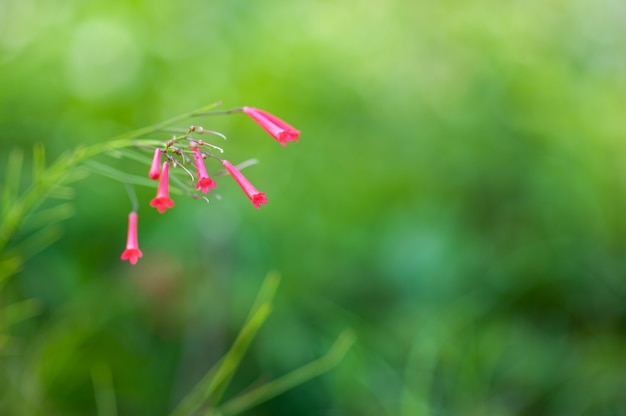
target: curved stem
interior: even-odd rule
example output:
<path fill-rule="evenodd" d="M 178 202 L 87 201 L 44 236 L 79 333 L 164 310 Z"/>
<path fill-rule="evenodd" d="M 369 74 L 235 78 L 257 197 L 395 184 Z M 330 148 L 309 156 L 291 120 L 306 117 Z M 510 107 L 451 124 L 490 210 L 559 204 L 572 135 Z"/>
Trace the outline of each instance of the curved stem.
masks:
<path fill-rule="evenodd" d="M 329 371 L 338 365 L 356 340 L 356 335 L 350 328 L 342 332 L 328 352 L 324 356 L 301 367 L 275 380 L 249 391 L 243 393 L 220 406 L 219 412 L 223 415 L 237 415 L 253 407 L 325 373 Z"/>
<path fill-rule="evenodd" d="M 92 145 L 87 147 L 78 148 L 61 156 L 36 178 L 34 178 L 34 183 L 22 193 L 11 206 L 6 209 L 6 213 L 0 220 L 0 253 L 4 251 L 11 238 L 24 219 L 45 200 L 48 195 L 57 188 L 61 187 L 70 177 L 72 168 L 86 160 L 101 153 L 137 145 L 136 140 L 141 137 L 158 131 L 165 127 L 193 117 L 208 115 L 207 112 L 221 104 L 221 102 L 217 102 L 177 116 L 156 124 L 138 129 L 118 136 L 109 141 Z M 144 140 L 141 144 L 148 144 Z"/>

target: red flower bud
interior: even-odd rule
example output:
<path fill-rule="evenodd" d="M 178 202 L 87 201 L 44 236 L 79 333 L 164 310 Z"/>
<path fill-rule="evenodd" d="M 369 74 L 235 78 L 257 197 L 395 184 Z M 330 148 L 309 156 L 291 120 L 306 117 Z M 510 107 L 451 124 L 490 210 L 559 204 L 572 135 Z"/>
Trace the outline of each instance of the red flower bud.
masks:
<path fill-rule="evenodd" d="M 299 137 L 300 132 L 282 120 L 265 111 L 249 107 L 243 107 L 243 111 L 247 114 L 265 130 L 276 140 L 285 147 L 287 142 L 292 141 L 297 141 Z"/>
<path fill-rule="evenodd" d="M 142 251 L 138 248 L 137 227 L 137 219 L 138 217 L 136 212 L 131 212 L 129 215 L 127 242 L 126 248 L 121 256 L 121 260 L 129 260 L 130 264 L 132 265 L 137 264 L 138 258 L 142 257 Z"/>
<path fill-rule="evenodd" d="M 198 182 L 195 189 L 199 189 L 204 194 L 208 193 L 211 188 L 215 188 L 216 184 L 208 175 L 203 161 L 202 156 L 198 147 L 193 147 L 192 149 L 194 160 L 195 160 L 198 177 Z"/>
<path fill-rule="evenodd" d="M 160 174 L 159 170 L 160 166 L 160 160 L 161 150 L 160 148 L 156 148 L 154 154 L 152 164 L 149 173 L 149 177 L 154 180 L 158 179 Z"/>
<path fill-rule="evenodd" d="M 169 194 L 169 162 L 164 162 L 162 166 L 162 170 L 159 183 L 156 197 L 151 200 L 150 205 L 156 207 L 159 213 L 164 213 L 168 208 L 172 208 L 174 206 L 174 202 L 170 199 Z"/>
<path fill-rule="evenodd" d="M 256 208 L 259 209 L 261 204 L 265 204 L 268 200 L 265 196 L 265 192 L 259 192 L 243 175 L 240 171 L 227 160 L 223 160 L 222 164 L 236 181 L 251 201 Z"/>

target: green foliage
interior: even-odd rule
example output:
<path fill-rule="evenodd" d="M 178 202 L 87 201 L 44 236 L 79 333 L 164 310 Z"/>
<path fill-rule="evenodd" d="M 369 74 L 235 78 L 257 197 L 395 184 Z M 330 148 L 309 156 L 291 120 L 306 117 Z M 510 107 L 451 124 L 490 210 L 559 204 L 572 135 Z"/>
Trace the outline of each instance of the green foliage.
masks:
<path fill-rule="evenodd" d="M 343 332 L 325 356 L 273 381 L 253 387 L 223 404 L 219 402 L 235 372 L 240 365 L 245 353 L 256 334 L 267 318 L 271 310 L 271 303 L 279 283 L 279 277 L 275 274 L 269 274 L 242 329 L 228 353 L 211 369 L 177 407 L 173 412 L 171 416 L 202 414 L 209 415 L 236 415 L 323 374 L 338 365 L 341 360 L 354 341 L 354 335 L 349 329 Z"/>
<path fill-rule="evenodd" d="M 5 279 L 18 271 L 22 261 L 46 248 L 60 237 L 59 222 L 71 216 L 73 209 L 71 204 L 61 204 L 38 210 L 53 189 L 83 178 L 84 166 L 95 172 L 128 184 L 153 185 L 149 180 L 122 172 L 105 164 L 89 159 L 100 154 L 121 155 L 140 162 L 150 161 L 124 148 L 146 144 L 135 141 L 140 137 L 160 130 L 164 126 L 199 115 L 216 106 L 213 104 L 161 123 L 126 134 L 105 143 L 77 150 L 69 157 L 62 157 L 49 168 L 45 166 L 44 148 L 39 145 L 34 146 L 32 184 L 22 192 L 19 187 L 23 161 L 22 152 L 16 149 L 10 154 L 6 170 L 15 176 L 6 181 L 4 188 L 5 209 L 1 226 L 3 241 L 2 248 L 12 243 L 16 232 L 34 229 L 34 233 L 3 252 L 2 264 L 6 265 L 1 278 Z M 326 372 L 337 365 L 354 340 L 354 336 L 344 333 L 326 356 L 273 382 L 259 386 L 229 401 L 223 411 L 219 402 L 257 332 L 269 315 L 280 278 L 275 274 L 269 274 L 258 295 L 249 317 L 228 353 L 203 378 L 174 411 L 173 415 L 203 414 L 212 415 L 230 414 L 236 415 Z M 117 405 L 111 370 L 107 364 L 95 362 L 90 369 L 94 388 L 96 407 L 99 415 L 117 415 Z M 53 364 L 40 364 L 46 354 L 45 350 L 35 352 L 36 361 L 28 357 L 20 371 L 25 373 L 19 377 L 28 380 L 20 386 L 30 391 L 29 380 L 37 370 L 54 374 L 70 362 L 70 354 L 84 341 L 79 337 L 64 347 L 62 355 L 55 355 Z M 15 323 L 35 316 L 39 312 L 33 299 L 8 305 L 0 311 L 3 320 L 0 331 L 6 331 Z M 13 413 L 28 414 L 41 412 L 45 409 L 44 400 L 35 392 L 34 400 L 26 406 L 20 406 L 19 402 L 10 400 L 2 407 Z M 7 371 L 5 394 L 17 397 L 24 393 L 12 386 Z M 0 332 L 0 351 L 9 352 L 11 337 Z M 45 343 L 54 343 L 54 335 L 44 335 Z M 89 333 L 94 329 L 91 324 L 84 328 Z"/>
<path fill-rule="evenodd" d="M 334 335 L 351 326 L 360 340 L 334 371 L 247 411 L 254 415 L 611 415 L 624 413 L 626 223 L 624 121 L 626 27 L 623 4 L 612 0 L 494 1 L 285 2 L 199 1 L 166 2 L 5 0 L 0 7 L 0 137 L 5 153 L 0 159 L 2 310 L 30 298 L 37 301 L 39 316 L 7 325 L 4 350 L 20 353 L 2 357 L 2 384 L 20 392 L 11 402 L 0 394 L 0 413 L 12 414 L 14 404 L 37 404 L 41 414 L 148 414 L 168 414 L 233 344 L 264 272 L 276 268 L 284 276 L 270 324 L 262 327 L 220 401 L 224 412 L 251 385 L 275 386 L 281 375 L 323 356 Z M 178 196 L 176 209 L 161 216 L 145 207 L 155 189 L 137 186 L 143 258 L 134 268 L 119 262 L 130 205 L 119 179 L 142 182 L 146 154 L 114 151 L 99 155 L 87 168 L 116 178 L 93 175 L 69 186 L 66 169 L 55 169 L 57 161 L 74 166 L 72 151 L 106 143 L 109 138 L 218 98 L 230 105 L 251 104 L 281 116 L 303 132 L 300 141 L 283 149 L 243 116 L 212 118 L 203 126 L 226 133 L 233 161 L 255 156 L 261 163 L 249 170 L 251 180 L 266 192 L 270 202 L 258 212 L 233 188 L 219 186 L 210 204 Z M 31 176 L 43 179 L 26 199 Z M 144 139 L 161 141 L 171 133 L 151 133 Z M 35 231 L 51 224 L 39 245 Z M 45 185 L 49 205 L 39 205 Z"/>

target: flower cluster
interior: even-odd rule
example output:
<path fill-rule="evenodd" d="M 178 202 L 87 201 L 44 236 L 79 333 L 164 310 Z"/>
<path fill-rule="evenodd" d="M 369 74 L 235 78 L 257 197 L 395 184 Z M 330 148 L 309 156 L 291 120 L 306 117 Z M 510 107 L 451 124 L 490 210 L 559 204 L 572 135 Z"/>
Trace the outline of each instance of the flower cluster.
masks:
<path fill-rule="evenodd" d="M 239 168 L 230 162 L 215 155 L 213 151 L 224 152 L 217 146 L 194 138 L 194 134 L 212 134 L 225 137 L 219 133 L 196 126 L 191 126 L 184 134 L 174 137 L 159 147 L 154 148 L 154 152 L 148 175 L 151 180 L 158 180 L 157 194 L 150 202 L 150 206 L 154 207 L 162 214 L 175 205 L 169 194 L 170 167 L 180 167 L 192 177 L 195 183 L 195 189 L 203 194 L 208 194 L 210 190 L 217 186 L 216 182 L 208 175 L 205 160 L 211 158 L 219 162 L 228 174 L 232 176 L 255 207 L 259 209 L 261 205 L 268 202 L 264 192 L 259 192 L 241 172 Z M 234 109 L 222 113 L 244 112 L 284 147 L 289 142 L 298 140 L 300 132 L 282 120 L 264 111 L 249 107 Z M 134 265 L 143 254 L 138 246 L 137 227 L 137 213 L 135 209 L 129 216 L 127 242 L 126 248 L 121 256 L 121 260 L 127 260 Z M 193 157 L 195 168 L 195 177 L 191 170 L 187 168 L 191 163 Z M 163 156 L 166 160 L 162 163 Z"/>

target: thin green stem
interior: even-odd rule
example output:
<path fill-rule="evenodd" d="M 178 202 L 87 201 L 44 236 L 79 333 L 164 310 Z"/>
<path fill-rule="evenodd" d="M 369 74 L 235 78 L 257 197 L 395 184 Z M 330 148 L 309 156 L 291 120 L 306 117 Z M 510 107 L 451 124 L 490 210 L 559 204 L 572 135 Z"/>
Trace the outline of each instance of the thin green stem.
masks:
<path fill-rule="evenodd" d="M 117 404 L 111 370 L 109 366 L 103 363 L 99 363 L 92 367 L 91 372 L 95 395 L 97 411 L 97 416 L 117 416 Z"/>
<path fill-rule="evenodd" d="M 197 115 L 207 116 L 220 115 L 226 115 L 236 113 L 243 112 L 243 107 L 237 107 L 232 109 L 219 111 L 214 111 L 202 113 L 197 113 Z"/>
<path fill-rule="evenodd" d="M 259 292 L 243 327 L 232 346 L 226 354 L 203 378 L 172 412 L 171 416 L 180 416 L 193 414 L 204 406 L 214 407 L 218 402 L 233 376 L 254 337 L 271 312 L 271 303 L 275 294 L 281 278 L 278 273 L 272 272 L 266 278 Z"/>
<path fill-rule="evenodd" d="M 218 102 L 202 107 L 193 111 L 179 115 L 162 122 L 126 133 L 125 133 L 114 138 L 110 141 L 95 145 L 84 149 L 84 153 L 82 156 L 82 160 L 107 151 L 115 150 L 119 148 L 125 148 L 134 145 L 133 141 L 143 136 L 159 131 L 163 128 L 190 118 L 212 114 L 212 113 L 207 112 L 221 104 L 221 102 Z"/>
<path fill-rule="evenodd" d="M 287 391 L 327 372 L 339 364 L 356 339 L 354 332 L 349 329 L 342 332 L 327 354 L 320 358 L 300 368 L 277 379 L 245 393 L 227 402 L 218 409 L 217 414 L 226 416 L 237 415 L 253 407 Z M 213 415 L 216 413 L 209 413 L 206 415 Z"/>
<path fill-rule="evenodd" d="M 165 127 L 193 117 L 208 115 L 206 113 L 222 103 L 217 102 L 180 115 L 159 123 L 132 131 L 118 136 L 109 141 L 86 147 L 76 149 L 61 156 L 44 171 L 40 171 L 40 176 L 33 178 L 33 184 L 9 204 L 5 199 L 5 213 L 2 217 L 0 224 L 0 254 L 4 250 L 15 232 L 24 219 L 44 201 L 48 195 L 70 178 L 72 169 L 88 159 L 99 154 L 133 146 L 151 144 L 151 141 L 135 142 L 139 138 L 158 131 Z M 153 141 L 155 145 L 162 144 L 158 141 Z"/>
<path fill-rule="evenodd" d="M 210 401 L 213 394 L 230 380 L 230 376 L 238 367 L 249 345 L 256 334 L 271 312 L 271 305 L 265 302 L 256 312 L 250 321 L 247 322 L 235 341 L 232 347 L 227 353 L 219 362 L 216 368 L 210 370 L 206 375 L 192 391 L 180 404 L 173 412 L 171 416 L 180 416 L 192 414 L 205 404 L 211 405 Z"/>
<path fill-rule="evenodd" d="M 131 183 L 126 182 L 125 185 L 129 198 L 131 202 L 132 210 L 133 212 L 137 212 L 139 207 L 139 205 L 136 193 Z"/>
<path fill-rule="evenodd" d="M 253 320 L 255 312 L 261 308 L 263 304 L 273 299 L 278 288 L 281 278 L 279 273 L 275 271 L 268 272 L 268 274 L 258 294 L 255 302 L 252 307 L 246 322 L 249 322 Z M 233 370 L 228 376 L 221 385 L 212 395 L 212 401 L 215 405 L 219 403 L 227 388 L 234 374 Z"/>

